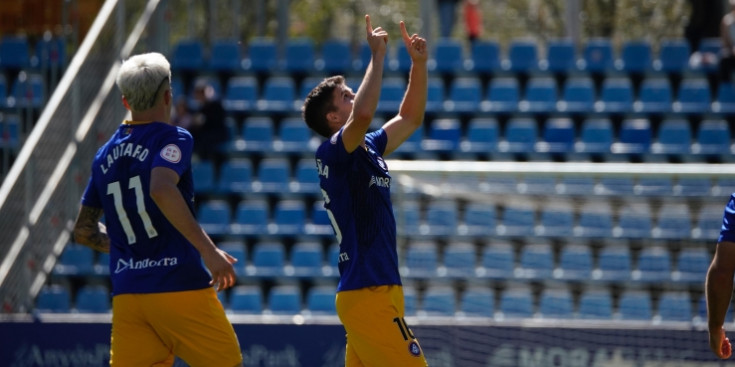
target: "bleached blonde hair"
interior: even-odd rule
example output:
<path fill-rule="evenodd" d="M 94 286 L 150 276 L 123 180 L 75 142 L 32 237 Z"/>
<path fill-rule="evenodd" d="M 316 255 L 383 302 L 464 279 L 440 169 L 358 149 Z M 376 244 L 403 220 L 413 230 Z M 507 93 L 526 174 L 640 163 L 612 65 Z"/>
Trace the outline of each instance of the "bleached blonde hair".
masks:
<path fill-rule="evenodd" d="M 170 64 L 166 58 L 161 53 L 147 53 L 133 56 L 124 61 L 117 75 L 116 83 L 123 96 L 125 97 L 131 110 L 136 111 L 144 111 L 153 107 L 158 99 L 158 94 L 165 80 L 170 84 L 171 75 Z"/>

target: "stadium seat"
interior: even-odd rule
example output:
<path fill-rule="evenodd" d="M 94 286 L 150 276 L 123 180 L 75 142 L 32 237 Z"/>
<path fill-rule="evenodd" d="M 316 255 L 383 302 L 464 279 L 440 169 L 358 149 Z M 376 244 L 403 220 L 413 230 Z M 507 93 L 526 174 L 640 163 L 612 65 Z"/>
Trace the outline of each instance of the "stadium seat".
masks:
<path fill-rule="evenodd" d="M 680 118 L 665 118 L 659 125 L 656 140 L 651 146 L 651 152 L 655 154 L 659 154 L 679 156 L 684 156 L 690 153 L 692 141 L 692 133 L 690 125 L 686 119 Z"/>
<path fill-rule="evenodd" d="M 276 42 L 273 39 L 257 37 L 252 39 L 251 39 L 247 47 L 247 54 L 243 62 L 243 67 L 246 71 L 258 74 L 265 75 L 277 70 L 279 68 L 277 48 Z"/>
<path fill-rule="evenodd" d="M 231 233 L 238 235 L 255 235 L 267 232 L 269 217 L 269 210 L 268 203 L 264 200 L 248 199 L 240 202 L 237 206 L 233 223 L 231 227 Z"/>
<path fill-rule="evenodd" d="M 482 94 L 482 87 L 480 82 L 477 78 L 463 77 L 455 77 L 449 86 L 448 97 L 445 103 L 444 107 L 447 112 L 464 113 L 474 113 L 478 111 L 483 97 Z"/>
<path fill-rule="evenodd" d="M 706 78 L 685 78 L 679 87 L 676 100 L 673 105 L 673 112 L 691 114 L 700 114 L 710 112 L 712 99 L 711 97 L 709 83 Z"/>
<path fill-rule="evenodd" d="M 334 74 L 343 74 L 350 70 L 352 66 L 352 62 L 350 46 L 348 41 L 343 39 L 327 39 L 322 45 L 320 49 L 320 55 L 316 61 L 316 69 L 331 75 Z"/>
<path fill-rule="evenodd" d="M 60 77 L 60 74 L 65 68 L 67 63 L 66 48 L 65 41 L 60 37 L 53 37 L 44 37 L 36 42 L 35 47 L 35 53 L 30 57 L 31 67 L 42 70 L 52 69 L 52 75 L 55 69 Z"/>
<path fill-rule="evenodd" d="M 486 317 L 490 318 L 494 316 L 495 302 L 495 295 L 492 288 L 482 287 L 470 287 L 465 289 L 460 298 L 459 307 L 459 311 L 463 316 L 474 317 Z"/>
<path fill-rule="evenodd" d="M 481 75 L 493 74 L 501 70 L 501 55 L 499 43 L 493 40 L 478 40 L 471 45 L 471 71 L 475 72 Z"/>
<path fill-rule="evenodd" d="M 585 113 L 593 111 L 597 95 L 595 87 L 592 78 L 581 76 L 567 78 L 562 87 L 561 98 L 556 108 L 561 112 L 578 113 Z"/>
<path fill-rule="evenodd" d="M 597 195 L 618 195 L 629 196 L 634 193 L 634 181 L 632 177 L 603 176 L 599 180 L 599 184 L 594 188 Z"/>
<path fill-rule="evenodd" d="M 636 184 L 634 188 L 634 192 L 636 195 L 653 196 L 670 196 L 673 192 L 673 183 L 671 177 L 641 177 Z"/>
<path fill-rule="evenodd" d="M 230 113 L 243 113 L 252 111 L 256 106 L 259 95 L 259 89 L 257 81 L 254 77 L 244 76 L 235 76 L 237 77 L 232 77 L 228 80 L 224 97 L 222 100 L 222 105 L 225 110 Z"/>
<path fill-rule="evenodd" d="M 445 91 L 444 82 L 443 80 L 437 77 L 429 77 L 428 81 L 427 90 L 427 98 L 426 105 L 425 109 L 426 113 L 435 113 L 443 111 L 446 95 Z"/>
<path fill-rule="evenodd" d="M 462 227 L 467 235 L 474 236 L 491 235 L 495 233 L 496 221 L 496 215 L 495 208 L 492 206 L 480 203 L 468 203 L 465 209 L 462 223 Z"/>
<path fill-rule="evenodd" d="M 324 286 L 313 286 L 308 289 L 306 293 L 306 310 L 310 312 L 313 315 L 336 315 L 336 308 L 335 299 L 336 287 L 323 285 Z"/>
<path fill-rule="evenodd" d="M 298 37 L 296 38 L 289 38 L 284 45 L 283 70 L 288 73 L 294 75 L 310 73 L 314 71 L 315 61 L 316 58 L 314 41 L 310 38 L 306 37 Z M 346 57 L 350 54 L 342 56 Z"/>
<path fill-rule="evenodd" d="M 251 190 L 253 168 L 249 159 L 240 159 L 232 158 L 221 164 L 219 178 L 217 181 L 217 190 L 221 193 L 225 194 L 234 193 L 245 193 Z"/>
<path fill-rule="evenodd" d="M 596 183 L 596 179 L 594 177 L 586 176 L 566 176 L 566 175 L 560 178 L 558 191 L 565 194 L 584 195 L 588 195 L 595 194 Z"/>
<path fill-rule="evenodd" d="M 720 234 L 723 221 L 724 205 L 718 204 L 704 204 L 701 208 L 696 218 L 696 223 L 695 238 L 706 239 L 713 241 L 717 240 Z"/>
<path fill-rule="evenodd" d="M 51 285 L 46 285 L 42 287 L 37 297 L 35 307 L 36 311 L 43 313 L 68 313 L 71 309 L 71 297 L 69 289 L 65 286 L 57 284 L 53 284 Z"/>
<path fill-rule="evenodd" d="M 362 41 L 359 45 L 358 53 L 353 61 L 353 70 L 359 73 L 363 74 L 371 60 L 372 52 L 369 46 L 366 41 Z M 384 67 L 387 71 L 390 61 L 389 56 L 390 52 L 386 52 L 384 59 Z M 358 88 L 353 87 L 355 92 Z"/>
<path fill-rule="evenodd" d="M 66 276 L 86 276 L 94 274 L 94 250 L 87 246 L 72 243 L 65 246 L 63 251 L 54 266 L 53 273 L 57 275 Z"/>
<path fill-rule="evenodd" d="M 77 312 L 84 313 L 106 313 L 111 312 L 110 292 L 105 285 L 84 285 L 77 291 L 74 308 Z"/>
<path fill-rule="evenodd" d="M 301 118 L 291 117 L 289 118 L 285 118 L 281 121 L 278 132 L 278 138 L 273 145 L 275 151 L 279 152 L 305 154 L 313 155 L 316 147 L 311 144 L 312 134 L 308 127 Z"/>
<path fill-rule="evenodd" d="M 735 113 L 735 86 L 731 83 L 723 82 L 719 84 L 717 89 L 717 93 L 711 107 L 713 113 Z"/>
<path fill-rule="evenodd" d="M 451 243 L 445 246 L 443 250 L 443 261 L 442 263 L 446 272 L 446 276 L 452 278 L 459 278 L 474 277 L 476 265 L 476 253 L 475 246 L 471 243 L 461 242 L 459 243 Z"/>
<path fill-rule="evenodd" d="M 580 69 L 594 73 L 604 73 L 610 71 L 614 66 L 614 61 L 615 57 L 611 40 L 607 38 L 590 38 L 583 47 L 582 56 L 582 61 Z"/>
<path fill-rule="evenodd" d="M 423 124 L 417 128 L 412 135 L 403 142 L 393 153 L 404 158 L 409 157 L 413 157 L 421 153 L 421 145 L 425 134 L 425 130 Z"/>
<path fill-rule="evenodd" d="M 631 290 L 624 290 L 619 298 L 617 311 L 619 319 L 626 320 L 651 321 L 653 315 L 651 297 L 647 291 Z"/>
<path fill-rule="evenodd" d="M 219 39 L 212 43 L 209 60 L 209 68 L 216 72 L 220 72 L 235 73 L 241 70 L 242 61 L 242 57 L 239 40 Z"/>
<path fill-rule="evenodd" d="M 613 244 L 602 247 L 599 251 L 597 269 L 593 273 L 593 278 L 609 281 L 625 281 L 631 279 L 631 274 L 632 266 L 630 250 L 627 246 L 619 244 Z"/>
<path fill-rule="evenodd" d="M 438 118 L 431 121 L 428 131 L 428 135 L 421 145 L 423 149 L 430 152 L 447 153 L 456 151 L 459 147 L 462 134 L 460 120 L 455 118 Z"/>
<path fill-rule="evenodd" d="M 641 74 L 651 70 L 652 68 L 652 49 L 650 42 L 645 40 L 637 39 L 635 40 L 628 40 L 623 42 L 620 53 L 620 65 L 619 69 L 627 73 L 637 73 Z"/>
<path fill-rule="evenodd" d="M 394 206 L 394 215 L 396 219 L 397 231 L 400 233 L 413 234 L 418 232 L 421 220 L 420 216 L 421 214 L 419 208 L 418 202 L 411 200 L 403 200 L 400 205 Z"/>
<path fill-rule="evenodd" d="M 9 96 L 7 102 L 7 107 L 12 108 L 14 107 L 23 109 L 25 108 L 38 109 L 42 108 L 46 101 L 45 92 L 46 87 L 45 82 L 41 75 L 35 74 L 20 73 L 11 83 Z"/>
<path fill-rule="evenodd" d="M 30 67 L 31 58 L 30 46 L 26 37 L 21 36 L 4 35 L 0 41 L 0 69 L 9 70 L 14 70 L 18 71 Z"/>
<path fill-rule="evenodd" d="M 493 243 L 484 247 L 481 256 L 481 269 L 480 273 L 483 277 L 503 279 L 511 278 L 516 265 L 515 258 L 515 253 L 513 247 L 507 243 Z"/>
<path fill-rule="evenodd" d="M 314 159 L 310 158 L 302 158 L 297 163 L 294 175 L 295 179 L 294 184 L 291 191 L 304 194 L 316 194 L 320 193 L 320 185 L 317 168 L 316 168 Z"/>
<path fill-rule="evenodd" d="M 565 75 L 575 70 L 577 62 L 577 53 L 575 45 L 571 39 L 566 38 L 564 39 L 552 39 L 547 42 L 547 46 L 546 59 L 541 61 L 547 71 Z"/>
<path fill-rule="evenodd" d="M 286 257 L 284 245 L 278 242 L 259 242 L 254 245 L 252 257 L 252 266 L 248 266 L 247 271 L 248 275 L 253 276 L 266 277 L 283 275 L 283 269 L 286 262 Z"/>
<path fill-rule="evenodd" d="M 289 161 L 284 158 L 265 158 L 260 163 L 257 169 L 257 179 L 253 185 L 253 191 L 263 193 L 282 193 L 289 192 L 290 188 L 291 171 Z"/>
<path fill-rule="evenodd" d="M 566 155 L 574 152 L 577 135 L 574 122 L 571 118 L 565 117 L 554 117 L 546 120 L 543 126 L 543 139 L 536 146 L 536 151 L 553 155 L 555 154 Z"/>
<path fill-rule="evenodd" d="M 197 212 L 197 218 L 202 227 L 207 233 L 215 235 L 220 235 L 229 233 L 229 229 L 232 219 L 229 204 L 223 200 L 209 200 L 199 204 L 199 208 Z"/>
<path fill-rule="evenodd" d="M 535 151 L 535 146 L 538 140 L 538 129 L 536 121 L 530 118 L 520 117 L 514 117 L 508 120 L 504 134 L 504 139 L 499 145 L 499 149 L 501 152 L 512 153 L 531 153 Z"/>
<path fill-rule="evenodd" d="M 658 208 L 656 224 L 652 235 L 657 238 L 676 239 L 682 239 L 691 238 L 692 234 L 692 222 L 689 214 L 690 210 L 687 204 L 683 203 L 664 203 Z"/>
<path fill-rule="evenodd" d="M 722 48 L 722 41 L 719 35 L 714 37 L 706 37 L 700 40 L 698 49 L 697 50 L 700 54 L 707 55 L 712 57 L 717 58 Z M 693 69 L 696 71 L 703 72 L 709 74 L 717 72 L 718 68 L 718 62 L 703 62 L 694 65 Z"/>
<path fill-rule="evenodd" d="M 233 264 L 234 269 L 237 276 L 240 277 L 245 275 L 245 270 L 248 262 L 246 245 L 242 241 L 232 240 L 217 243 L 217 247 L 226 252 L 237 260 L 237 262 Z"/>
<path fill-rule="evenodd" d="M 4 110 L 7 106 L 8 88 L 8 83 L 6 77 L 2 74 L 0 74 L 0 111 Z"/>
<path fill-rule="evenodd" d="M 613 316 L 613 303 L 609 291 L 605 290 L 589 290 L 582 293 L 579 300 L 579 306 L 577 316 L 582 319 L 610 320 Z"/>
<path fill-rule="evenodd" d="M 637 268 L 633 275 L 634 280 L 644 282 L 660 284 L 671 280 L 672 265 L 669 252 L 667 249 L 661 246 L 654 245 L 643 248 L 638 255 Z"/>
<path fill-rule="evenodd" d="M 577 236 L 588 237 L 610 237 L 612 232 L 612 209 L 608 203 L 596 202 L 588 202 L 583 204 L 579 210 L 579 216 L 578 225 L 575 229 L 575 233 Z"/>
<path fill-rule="evenodd" d="M 630 238 L 650 238 L 652 227 L 652 213 L 649 204 L 645 202 L 636 202 L 623 204 L 619 210 L 617 226 L 614 231 L 615 237 Z"/>
<path fill-rule="evenodd" d="M 229 299 L 228 311 L 238 314 L 260 314 L 263 310 L 263 294 L 261 288 L 255 285 L 237 285 L 232 288 Z"/>
<path fill-rule="evenodd" d="M 545 77 L 532 77 L 527 82 L 523 99 L 519 102 L 518 107 L 521 112 L 548 113 L 556 111 L 556 104 L 558 99 L 556 82 L 553 78 Z"/>
<path fill-rule="evenodd" d="M 506 289 L 501 293 L 499 301 L 499 310 L 502 314 L 503 318 L 508 319 L 529 318 L 533 316 L 534 308 L 533 296 L 530 288 L 521 285 L 507 289 Z"/>
<path fill-rule="evenodd" d="M 281 235 L 300 235 L 304 233 L 304 228 L 306 221 L 306 211 L 304 201 L 300 200 L 280 200 L 275 205 L 273 213 L 273 222 L 274 226 L 269 227 L 269 233 Z"/>
<path fill-rule="evenodd" d="M 560 237 L 565 238 L 573 235 L 574 219 L 574 210 L 571 204 L 564 202 L 553 202 L 543 206 L 539 214 L 539 224 L 536 230 L 536 234 L 547 237 Z"/>
<path fill-rule="evenodd" d="M 689 247 L 681 249 L 677 257 L 677 263 L 675 275 L 673 277 L 675 281 L 694 283 L 700 283 L 706 276 L 711 261 L 709 251 L 703 247 Z"/>
<path fill-rule="evenodd" d="M 671 111 L 673 100 L 673 92 L 669 80 L 665 78 L 647 78 L 642 81 L 639 92 L 638 100 L 634 104 L 634 109 L 636 112 L 647 113 L 666 113 Z"/>
<path fill-rule="evenodd" d="M 534 232 L 534 228 L 536 224 L 535 215 L 536 217 L 535 209 L 529 205 L 512 204 L 514 205 L 505 206 L 501 216 L 501 224 L 497 230 L 499 235 L 508 236 L 526 236 Z"/>
<path fill-rule="evenodd" d="M 554 267 L 554 259 L 553 250 L 550 244 L 546 243 L 534 243 L 523 246 L 520 252 L 519 261 L 520 271 L 516 273 L 518 277 L 531 280 L 541 280 L 551 278 Z"/>
<path fill-rule="evenodd" d="M 97 275 L 109 276 L 110 272 L 110 257 L 109 253 L 99 253 L 97 257 L 96 261 L 94 265 L 94 273 Z"/>
<path fill-rule="evenodd" d="M 595 155 L 596 154 L 603 154 L 603 155 L 611 153 L 611 145 L 612 147 L 614 132 L 613 134 L 612 122 L 607 118 L 588 118 L 583 121 L 580 134 L 580 142 L 575 148 L 576 152 Z"/>
<path fill-rule="evenodd" d="M 458 212 L 456 200 L 435 200 L 428 203 L 425 223 L 420 228 L 420 233 L 426 235 L 435 237 L 438 236 L 450 236 L 456 234 L 458 222 Z"/>
<path fill-rule="evenodd" d="M 680 177 L 677 181 L 674 187 L 674 193 L 679 196 L 706 196 L 710 195 L 713 184 L 709 178 L 703 177 Z M 717 232 L 719 235 L 719 226 Z"/>
<path fill-rule="evenodd" d="M 516 73 L 526 73 L 537 70 L 538 68 L 537 44 L 536 40 L 520 39 L 512 39 L 508 47 L 508 60 L 502 64 L 506 64 L 503 69 Z"/>
<path fill-rule="evenodd" d="M 545 176 L 541 175 L 537 176 L 530 176 L 530 175 L 523 178 L 521 182 L 518 185 L 518 192 L 526 194 L 539 195 L 545 195 L 556 192 L 557 181 L 557 177 L 551 176 Z"/>
<path fill-rule="evenodd" d="M 333 235 L 334 232 L 329 215 L 324 205 L 323 201 L 315 201 L 313 205 L 310 220 L 305 229 L 306 234 L 313 235 Z"/>
<path fill-rule="evenodd" d="M 464 70 L 464 58 L 462 45 L 458 40 L 451 38 L 441 38 L 435 42 L 433 58 L 435 62 L 435 68 L 432 70 L 438 73 L 453 76 Z"/>
<path fill-rule="evenodd" d="M 290 77 L 276 76 L 272 76 L 266 80 L 262 92 L 261 98 L 257 103 L 257 110 L 264 113 L 290 113 L 297 112 L 300 106 L 296 107 L 295 102 L 297 97 L 294 79 Z"/>
<path fill-rule="evenodd" d="M 200 41 L 192 39 L 187 39 L 177 43 L 174 47 L 171 58 L 171 67 L 173 71 L 185 71 L 197 73 L 204 69 L 205 63 L 203 46 Z"/>
<path fill-rule="evenodd" d="M 602 83 L 599 101 L 596 102 L 595 107 L 596 112 L 615 113 L 628 113 L 633 111 L 634 96 L 633 87 L 630 79 L 626 77 L 613 77 L 605 78 Z"/>
<path fill-rule="evenodd" d="M 293 268 L 294 272 L 294 276 L 310 278 L 318 277 L 322 275 L 323 258 L 324 256 L 321 244 L 316 242 L 305 242 L 301 241 L 294 244 L 291 250 L 290 260 L 290 264 Z M 331 293 L 335 293 L 333 289 Z"/>
<path fill-rule="evenodd" d="M 421 314 L 429 316 L 454 316 L 456 309 L 456 301 L 454 289 L 448 286 L 430 286 L 424 291 L 421 304 Z"/>
<path fill-rule="evenodd" d="M 684 291 L 665 291 L 659 296 L 658 307 L 658 315 L 661 319 L 661 321 L 672 321 L 691 322 L 693 317 L 692 301 L 688 292 Z"/>
<path fill-rule="evenodd" d="M 340 249 L 339 244 L 333 243 L 328 247 L 327 256 L 327 262 L 328 268 L 326 268 L 331 270 L 331 274 L 338 274 L 338 265 L 340 254 Z"/>
<path fill-rule="evenodd" d="M 383 114 L 394 114 L 398 111 L 406 91 L 406 82 L 401 77 L 385 77 L 381 88 L 380 97 L 376 112 Z"/>
<path fill-rule="evenodd" d="M 437 269 L 439 265 L 438 256 L 438 250 L 436 244 L 426 241 L 428 242 L 417 242 L 409 244 L 405 252 L 405 259 L 401 272 L 404 275 L 410 278 L 434 278 L 437 274 Z"/>
<path fill-rule="evenodd" d="M 646 118 L 626 118 L 623 121 L 618 134 L 617 142 L 612 145 L 612 152 L 618 154 L 624 154 L 641 155 L 649 152 L 652 141 L 653 132 L 650 121 Z"/>
<path fill-rule="evenodd" d="M 413 286 L 404 284 L 403 288 L 404 298 L 404 313 L 408 316 L 412 316 L 416 315 L 418 306 L 417 307 L 418 301 L 418 295 L 416 290 Z"/>
<path fill-rule="evenodd" d="M 267 308 L 270 313 L 278 315 L 286 315 L 299 314 L 302 310 L 301 292 L 297 285 L 276 285 L 270 289 L 267 298 L 268 305 Z"/>
<path fill-rule="evenodd" d="M 405 46 L 402 42 L 395 45 L 394 50 L 393 57 L 388 64 L 386 64 L 391 72 L 398 73 L 405 73 L 409 71 L 411 67 L 412 63 L 411 58 Z"/>
<path fill-rule="evenodd" d="M 264 116 L 252 116 L 244 119 L 241 137 L 243 140 L 234 142 L 235 149 L 239 151 L 258 153 L 268 153 L 273 151 L 273 141 L 275 140 L 274 123 L 270 117 Z"/>
<path fill-rule="evenodd" d="M 573 317 L 574 305 L 571 292 L 565 288 L 550 287 L 542 290 L 539 300 L 539 313 L 542 318 L 547 319 L 567 319 Z"/>
<path fill-rule="evenodd" d="M 512 77 L 499 77 L 491 80 L 488 86 L 485 100 L 483 102 L 481 107 L 484 112 L 503 113 L 512 113 L 517 111 L 521 96 L 520 88 L 517 79 Z"/>
<path fill-rule="evenodd" d="M 555 278 L 580 281 L 589 280 L 593 267 L 593 258 L 590 246 L 579 244 L 567 244 L 561 248 L 559 258 L 559 265 L 557 271 L 554 272 Z"/>
<path fill-rule="evenodd" d="M 670 74 L 679 75 L 688 69 L 690 55 L 691 53 L 689 43 L 684 39 L 666 39 L 661 41 L 658 56 L 656 60 L 654 60 L 654 69 Z"/>
<path fill-rule="evenodd" d="M 696 134 L 696 142 L 692 146 L 692 153 L 700 155 L 731 155 L 731 130 L 726 120 L 714 118 L 705 118 L 699 125 Z"/>

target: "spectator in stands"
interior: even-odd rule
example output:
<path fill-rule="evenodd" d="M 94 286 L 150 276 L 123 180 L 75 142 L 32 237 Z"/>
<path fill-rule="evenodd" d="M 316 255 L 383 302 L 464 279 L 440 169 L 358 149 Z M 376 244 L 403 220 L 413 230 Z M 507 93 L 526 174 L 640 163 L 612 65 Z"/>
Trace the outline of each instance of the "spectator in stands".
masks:
<path fill-rule="evenodd" d="M 454 26 L 455 19 L 456 15 L 456 11 L 459 1 L 460 0 L 438 0 L 439 25 L 440 29 L 440 36 L 443 38 L 447 38 L 451 37 Z"/>
<path fill-rule="evenodd" d="M 181 127 L 188 130 L 191 128 L 193 121 L 193 116 L 189 110 L 188 103 L 185 96 L 180 96 L 176 99 L 172 116 L 172 123 L 176 126 Z"/>
<path fill-rule="evenodd" d="M 471 44 L 480 37 L 482 28 L 482 15 L 479 0 L 465 0 L 463 5 L 466 35 L 468 40 Z"/>
<path fill-rule="evenodd" d="M 226 113 L 219 98 L 215 94 L 214 88 L 205 80 L 199 80 L 195 86 L 194 93 L 194 97 L 198 104 L 198 109 L 194 115 L 193 123 L 190 129 L 190 131 L 194 139 L 194 151 L 201 159 L 208 160 L 212 160 L 216 163 L 221 162 L 224 158 L 221 153 L 223 144 L 230 140 L 229 131 L 225 122 Z"/>
<path fill-rule="evenodd" d="M 720 358 L 725 359 L 730 357 L 732 353 L 732 345 L 726 336 L 724 327 L 726 315 L 733 291 L 733 277 L 735 273 L 735 194 L 732 194 L 724 211 L 722 226 L 715 253 L 707 273 L 705 286 L 710 349 Z"/>
<path fill-rule="evenodd" d="M 382 27 L 372 28 L 370 17 L 365 15 L 367 40 L 373 54 L 357 94 L 346 85 L 343 76 L 333 76 L 325 79 L 307 95 L 303 107 L 303 117 L 309 127 L 327 139 L 316 151 L 316 163 L 327 210 L 340 246 L 339 263 L 340 277 L 336 299 L 337 312 L 347 334 L 345 366 L 426 366 L 427 362 L 416 339 L 404 321 L 404 297 L 398 267 L 395 220 L 390 199 L 391 178 L 383 157 L 394 151 L 422 124 L 427 96 L 427 42 L 416 34 L 409 36 L 404 23 L 400 23 L 403 41 L 412 61 L 407 89 L 397 115 L 374 132 L 367 132 L 376 110 L 381 90 L 384 56 L 387 50 L 388 34 Z"/>
<path fill-rule="evenodd" d="M 193 183 L 191 167 L 192 137 L 186 130 L 173 126 L 170 121 L 172 102 L 170 64 L 161 53 L 134 55 L 123 63 L 117 77 L 117 84 L 122 94 L 122 102 L 131 113 L 132 121 L 124 121 L 110 139 L 97 153 L 93 162 L 91 176 L 82 198 L 82 205 L 74 227 L 74 238 L 76 242 L 110 254 L 113 299 L 112 313 L 111 366 L 132 366 L 173 365 L 175 355 L 194 366 L 241 366 L 242 358 L 238 340 L 213 287 L 222 290 L 232 286 L 237 279 L 232 265 L 236 258 L 217 248 L 193 216 Z M 99 221 L 104 216 L 106 225 Z"/>
<path fill-rule="evenodd" d="M 720 78 L 720 82 L 730 83 L 732 78 L 732 74 L 735 69 L 735 0 L 729 0 L 729 2 L 731 9 L 722 19 L 721 24 L 720 34 L 722 45 L 719 64 Z"/>

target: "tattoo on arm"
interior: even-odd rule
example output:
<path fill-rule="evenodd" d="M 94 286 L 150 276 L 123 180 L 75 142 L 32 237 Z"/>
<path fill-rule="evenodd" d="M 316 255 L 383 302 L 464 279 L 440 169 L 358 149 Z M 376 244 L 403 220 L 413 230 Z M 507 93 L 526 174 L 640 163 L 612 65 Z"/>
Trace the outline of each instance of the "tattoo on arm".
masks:
<path fill-rule="evenodd" d="M 110 240 L 106 232 L 106 228 L 103 223 L 99 222 L 103 214 L 103 210 L 99 208 L 94 208 L 86 206 L 81 207 L 74 229 L 74 240 L 78 243 L 92 248 L 98 251 L 108 253 L 110 249 Z"/>

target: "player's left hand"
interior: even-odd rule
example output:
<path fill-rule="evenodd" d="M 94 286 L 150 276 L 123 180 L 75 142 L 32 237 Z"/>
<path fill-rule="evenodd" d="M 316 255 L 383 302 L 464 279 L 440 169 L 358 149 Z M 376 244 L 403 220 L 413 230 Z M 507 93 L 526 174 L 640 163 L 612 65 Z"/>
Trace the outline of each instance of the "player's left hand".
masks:
<path fill-rule="evenodd" d="M 726 337 L 724 328 L 720 328 L 719 330 L 710 330 L 709 335 L 709 341 L 711 350 L 721 359 L 726 359 L 730 357 L 732 353 L 732 347 L 728 337 Z"/>
<path fill-rule="evenodd" d="M 207 254 L 203 254 L 203 259 L 205 264 L 211 273 L 212 279 L 209 284 L 216 287 L 216 291 L 224 290 L 234 285 L 237 279 L 233 265 L 238 260 L 223 250 L 217 248 Z"/>
<path fill-rule="evenodd" d="M 407 33 L 405 22 L 401 21 L 400 24 L 401 31 L 404 44 L 411 58 L 414 63 L 419 62 L 426 62 L 428 58 L 428 52 L 425 39 L 416 34 L 409 36 L 408 31 Z"/>

